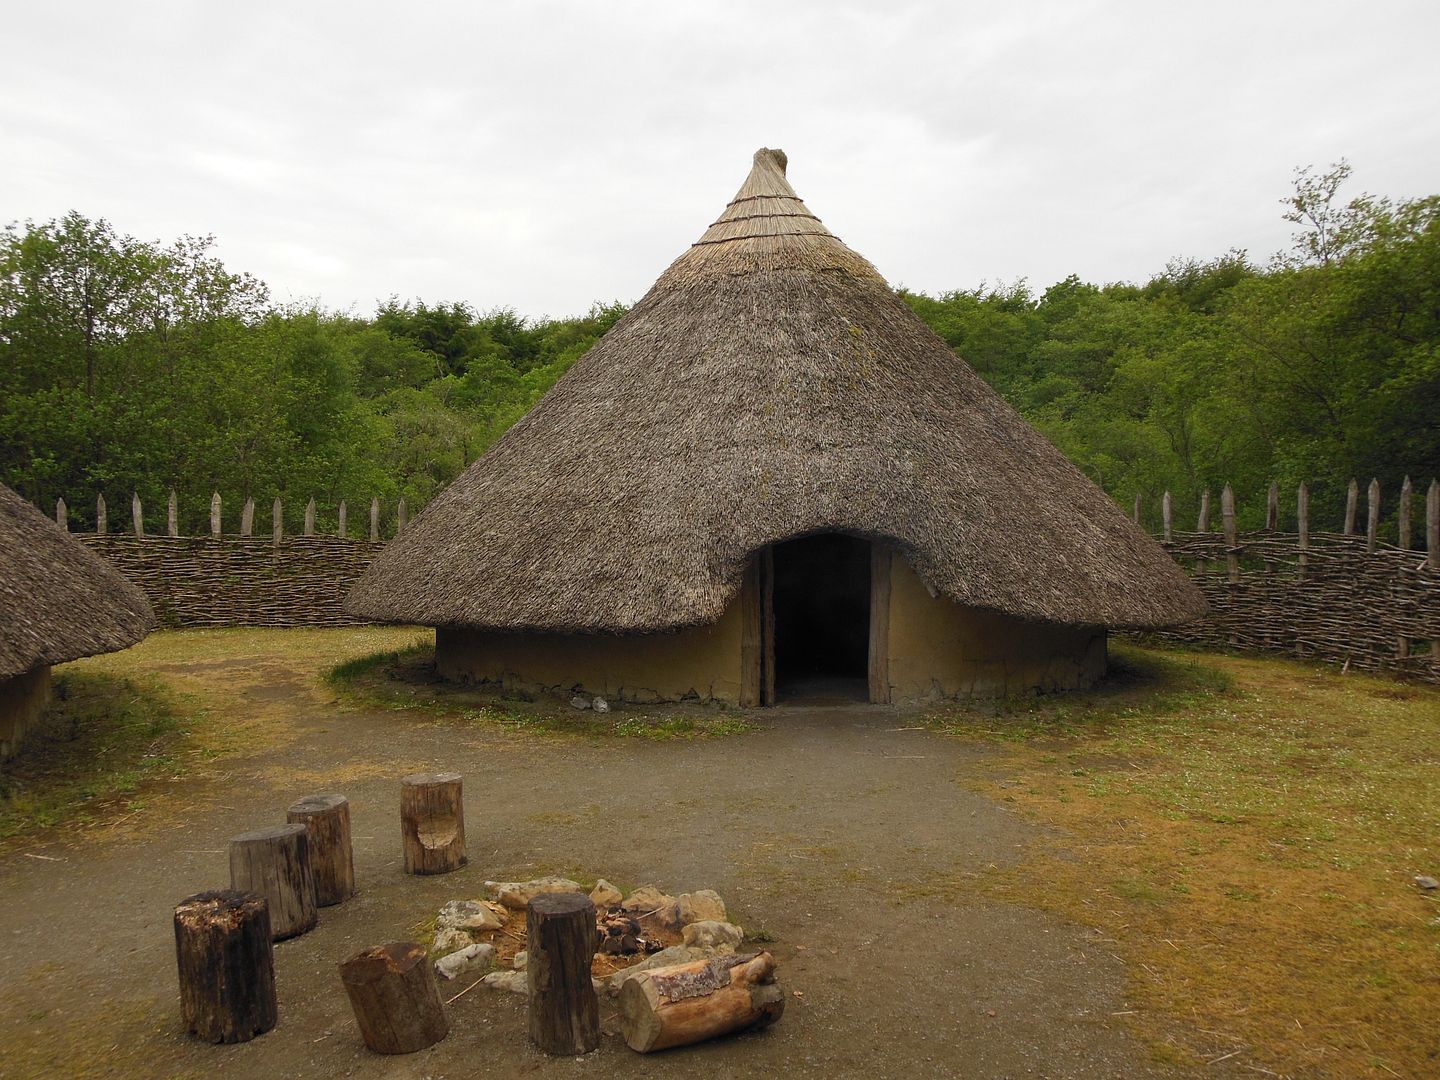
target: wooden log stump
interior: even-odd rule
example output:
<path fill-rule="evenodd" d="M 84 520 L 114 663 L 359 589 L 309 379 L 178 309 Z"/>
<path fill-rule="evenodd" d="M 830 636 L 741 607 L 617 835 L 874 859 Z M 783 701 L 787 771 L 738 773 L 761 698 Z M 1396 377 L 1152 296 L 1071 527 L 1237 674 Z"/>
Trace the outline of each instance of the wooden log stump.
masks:
<path fill-rule="evenodd" d="M 313 928 L 318 920 L 313 874 L 310 865 L 306 826 L 299 824 L 285 824 L 252 831 L 231 838 L 229 852 L 232 889 L 258 893 L 268 901 L 273 938 L 278 941 L 304 933 Z"/>
<path fill-rule="evenodd" d="M 249 1040 L 274 1028 L 278 1020 L 270 917 L 266 900 L 258 894 L 232 891 L 210 891 L 187 897 L 174 910 L 174 928 L 182 1017 L 190 1033 L 212 1043 L 237 1043 Z"/>
<path fill-rule="evenodd" d="M 401 942 L 369 948 L 342 962 L 339 970 L 362 1037 L 370 1050 L 384 1054 L 403 1054 L 417 1051 L 444 1039 L 449 1029 L 432 970 L 424 948 L 416 943 Z"/>
<path fill-rule="evenodd" d="M 619 995 L 619 1008 L 622 1034 L 630 1048 L 642 1053 L 686 1045 L 734 1032 L 774 1023 L 784 1013 L 784 994 L 773 978 L 775 963 L 771 954 L 767 953 L 727 956 L 652 969 L 626 979 Z"/>
<path fill-rule="evenodd" d="M 291 805 L 287 813 L 287 822 L 305 825 L 312 874 L 314 878 L 317 906 L 329 906 L 341 903 L 356 893 L 349 804 L 345 796 L 337 794 L 320 794 L 307 797 Z"/>
<path fill-rule="evenodd" d="M 590 1052 L 598 1047 L 600 1031 L 598 998 L 592 982 L 591 967 L 597 946 L 596 911 L 594 903 L 581 893 L 548 893 L 533 897 L 527 905 L 528 1032 L 533 1042 L 548 1054 L 573 1056 Z"/>
<path fill-rule="evenodd" d="M 402 778 L 401 818 L 405 873 L 427 875 L 451 872 L 466 863 L 461 775 L 453 773 L 417 773 Z"/>

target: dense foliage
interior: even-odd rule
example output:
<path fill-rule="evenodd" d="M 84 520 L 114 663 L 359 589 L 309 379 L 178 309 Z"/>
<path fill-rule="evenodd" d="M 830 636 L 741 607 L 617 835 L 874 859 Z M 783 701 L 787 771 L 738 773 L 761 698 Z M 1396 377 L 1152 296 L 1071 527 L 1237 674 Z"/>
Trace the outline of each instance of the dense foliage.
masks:
<path fill-rule="evenodd" d="M 138 490 L 158 530 L 168 488 L 181 493 L 183 531 L 198 530 L 215 489 L 231 500 L 285 498 L 294 515 L 312 495 L 327 510 L 343 498 L 359 508 L 373 495 L 421 506 L 525 412 L 627 309 L 621 304 L 598 305 L 582 318 L 528 320 L 505 308 L 482 313 L 463 303 L 385 302 L 371 318 L 271 303 L 262 282 L 225 269 L 211 253 L 211 238 L 184 237 L 171 244 L 143 243 L 74 213 L 60 220 L 11 226 L 0 235 L 0 478 L 44 507 L 65 495 L 78 524 L 89 522 L 94 491 L 119 508 Z M 1325 528 L 1349 476 L 1380 477 L 1389 509 L 1405 472 L 1426 483 L 1440 465 L 1440 196 L 1397 203 L 1364 195 L 1341 203 L 1338 193 L 1350 169 L 1343 163 L 1321 176 L 1301 169 L 1284 214 L 1298 229 L 1293 250 L 1262 267 L 1237 250 L 1209 261 L 1174 261 L 1147 283 L 1095 286 L 1071 277 L 1037 294 L 1026 283 L 904 298 L 948 343 L 1097 482 L 1126 506 L 1140 493 L 1153 524 L 1162 490 L 1173 490 L 1181 521 L 1190 519 L 1200 491 L 1234 483 L 1247 525 L 1263 512 L 1262 490 L 1274 478 L 1288 494 L 1305 479 Z"/>

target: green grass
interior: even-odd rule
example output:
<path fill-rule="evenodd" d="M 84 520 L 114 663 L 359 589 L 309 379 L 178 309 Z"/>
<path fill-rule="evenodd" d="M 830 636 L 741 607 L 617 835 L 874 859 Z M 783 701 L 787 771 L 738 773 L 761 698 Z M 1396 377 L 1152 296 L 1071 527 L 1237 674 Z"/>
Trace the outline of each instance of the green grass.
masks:
<path fill-rule="evenodd" d="M 423 642 L 408 648 L 378 652 L 352 659 L 332 667 L 325 676 L 329 686 L 355 701 L 376 707 L 402 711 L 419 711 L 439 719 L 546 735 L 637 738 L 657 741 L 735 736 L 759 729 L 757 724 L 720 706 L 629 706 L 616 701 L 609 712 L 575 709 L 564 699 L 542 697 L 490 687 L 453 684 L 442 679 L 435 670 L 433 645 Z"/>
<path fill-rule="evenodd" d="M 53 701 L 38 723 L 27 734 L 18 754 L 0 766 L 0 840 L 42 828 L 92 819 L 101 811 L 143 809 L 139 794 L 148 779 L 175 775 L 181 767 L 173 752 L 183 721 L 170 697 L 153 680 L 71 671 L 56 675 Z"/>

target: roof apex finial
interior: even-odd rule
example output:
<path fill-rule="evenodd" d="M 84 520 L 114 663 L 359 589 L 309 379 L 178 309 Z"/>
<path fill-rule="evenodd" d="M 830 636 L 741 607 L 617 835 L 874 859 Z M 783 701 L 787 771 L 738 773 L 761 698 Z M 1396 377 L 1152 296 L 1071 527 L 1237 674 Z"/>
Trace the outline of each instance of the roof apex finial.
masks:
<path fill-rule="evenodd" d="M 781 175 L 785 175 L 788 163 L 788 158 L 784 151 L 778 148 L 774 149 L 763 147 L 756 151 L 753 157 L 753 161 L 756 166 L 767 165 L 772 165 L 777 168 Z"/>

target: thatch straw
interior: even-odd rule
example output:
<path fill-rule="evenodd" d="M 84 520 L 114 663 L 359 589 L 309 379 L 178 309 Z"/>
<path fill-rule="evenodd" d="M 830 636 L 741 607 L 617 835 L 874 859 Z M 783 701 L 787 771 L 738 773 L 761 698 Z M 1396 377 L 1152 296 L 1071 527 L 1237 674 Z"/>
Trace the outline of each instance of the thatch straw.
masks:
<path fill-rule="evenodd" d="M 1204 599 L 1165 553 L 932 333 L 868 263 L 831 235 L 790 188 L 782 152 L 761 149 L 743 187 L 718 221 L 662 275 L 654 287 L 528 414 L 426 509 L 375 561 L 347 599 L 351 612 L 388 621 L 561 631 L 640 632 L 714 622 L 737 591 L 748 555 L 765 545 L 829 529 L 888 540 L 901 548 L 932 591 L 963 604 L 1064 624 L 1151 627 L 1184 622 L 1206 611 Z"/>
<path fill-rule="evenodd" d="M 154 624 L 154 615 L 145 595 L 102 558 L 87 549 L 9 488 L 0 484 L 0 679 L 12 677 L 38 667 L 121 649 L 139 641 Z"/>

